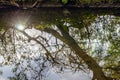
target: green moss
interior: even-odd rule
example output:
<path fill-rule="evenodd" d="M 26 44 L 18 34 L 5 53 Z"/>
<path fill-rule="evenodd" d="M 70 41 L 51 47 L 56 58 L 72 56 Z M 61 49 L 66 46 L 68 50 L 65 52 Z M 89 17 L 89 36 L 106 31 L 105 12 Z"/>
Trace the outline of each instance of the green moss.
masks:
<path fill-rule="evenodd" d="M 81 0 L 80 2 L 83 4 L 88 4 L 92 1 L 90 0 Z"/>
<path fill-rule="evenodd" d="M 62 0 L 63 5 L 64 4 L 67 4 L 68 2 L 68 0 Z"/>

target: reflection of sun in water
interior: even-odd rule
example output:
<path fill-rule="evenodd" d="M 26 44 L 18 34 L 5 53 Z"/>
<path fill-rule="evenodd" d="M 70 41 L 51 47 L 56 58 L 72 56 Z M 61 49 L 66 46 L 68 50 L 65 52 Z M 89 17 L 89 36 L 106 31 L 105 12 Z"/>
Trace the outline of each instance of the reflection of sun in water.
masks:
<path fill-rule="evenodd" d="M 18 30 L 24 30 L 25 28 L 25 26 L 21 24 L 19 24 L 15 26 Z"/>

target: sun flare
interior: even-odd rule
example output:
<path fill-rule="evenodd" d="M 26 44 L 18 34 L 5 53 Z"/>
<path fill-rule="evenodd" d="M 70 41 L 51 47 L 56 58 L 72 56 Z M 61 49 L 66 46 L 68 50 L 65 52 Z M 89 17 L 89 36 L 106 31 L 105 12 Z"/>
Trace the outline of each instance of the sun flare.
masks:
<path fill-rule="evenodd" d="M 21 24 L 19 24 L 15 26 L 18 30 L 24 30 L 25 28 L 25 26 Z"/>

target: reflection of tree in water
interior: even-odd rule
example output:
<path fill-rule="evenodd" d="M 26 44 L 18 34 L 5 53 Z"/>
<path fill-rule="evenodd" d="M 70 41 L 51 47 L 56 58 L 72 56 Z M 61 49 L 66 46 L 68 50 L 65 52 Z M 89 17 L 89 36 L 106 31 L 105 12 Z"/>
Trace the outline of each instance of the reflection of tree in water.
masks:
<path fill-rule="evenodd" d="M 94 74 L 93 80 L 96 78 L 101 78 L 97 80 L 103 79 L 95 74 L 99 73 L 94 71 L 97 70 L 93 68 L 97 67 L 95 68 L 99 67 L 95 64 L 91 63 L 90 59 L 94 59 L 98 62 L 96 63 L 100 63 L 104 62 L 103 66 L 102 64 L 101 66 L 105 72 L 107 76 L 107 77 L 118 78 L 119 80 L 119 70 L 117 66 L 119 66 L 119 56 L 120 58 L 119 52 L 119 41 L 119 32 L 118 28 L 119 24 L 119 19 L 118 17 L 110 16 L 111 15 L 99 16 L 95 17 L 95 16 L 90 14 L 90 15 L 81 17 L 83 20 L 78 21 L 78 22 L 73 20 L 72 18 L 68 18 L 68 17 L 59 21 L 60 20 L 56 20 L 56 22 L 52 21 L 50 22 L 54 22 L 54 25 L 48 24 L 40 24 L 31 29 L 27 29 L 24 31 L 20 31 L 13 28 L 7 29 L 1 29 L 1 44 L 2 42 L 1 46 L 1 55 L 4 56 L 5 61 L 4 59 L 3 65 L 13 64 L 16 66 L 13 70 L 13 72 L 17 75 L 13 78 L 16 80 L 20 79 L 21 80 L 40 80 L 41 78 L 45 78 L 48 70 L 53 67 L 61 71 L 63 71 L 66 69 L 70 69 L 76 71 L 81 69 L 82 70 L 87 71 L 88 69 L 93 70 Z M 92 57 L 93 58 L 91 58 L 86 55 L 86 51 L 88 55 Z M 118 49 L 116 52 L 115 49 L 116 48 Z M 79 20 L 79 18 L 75 19 Z M 116 34 L 116 36 L 112 35 Z M 102 75 L 102 72 L 101 74 L 98 75 Z M 105 46 L 108 45 L 108 47 Z M 67 16 L 69 15 L 64 15 Z M 85 52 L 85 57 L 84 55 Z"/>
<path fill-rule="evenodd" d="M 69 47 L 53 36 L 42 31 L 38 31 L 33 29 L 34 30 L 29 29 L 24 32 L 25 36 L 21 33 L 15 30 L 14 29 L 13 49 L 11 46 L 11 51 L 12 50 L 14 50 L 15 47 L 15 53 L 12 52 L 10 53 L 9 48 L 6 48 L 12 45 L 7 44 L 5 48 L 9 53 L 5 53 L 10 55 L 7 55 L 6 57 L 5 64 L 13 64 L 15 65 L 15 69 L 14 67 L 13 72 L 15 72 L 16 76 L 15 78 L 18 79 L 26 80 L 28 76 L 32 76 L 30 78 L 30 80 L 39 80 L 43 77 L 44 77 L 46 72 L 51 68 L 55 66 L 61 71 L 63 71 L 65 68 L 71 68 L 69 67 L 70 65 L 72 70 L 73 67 L 73 69 L 82 68 L 82 66 L 76 64 L 80 63 L 75 56 L 73 52 L 73 51 L 70 50 Z M 31 36 L 27 35 L 27 31 Z M 2 55 L 5 56 L 5 54 Z M 77 68 L 74 68 L 75 66 Z M 31 37 L 32 35 L 33 37 Z M 31 33 L 32 31 L 32 34 Z"/>

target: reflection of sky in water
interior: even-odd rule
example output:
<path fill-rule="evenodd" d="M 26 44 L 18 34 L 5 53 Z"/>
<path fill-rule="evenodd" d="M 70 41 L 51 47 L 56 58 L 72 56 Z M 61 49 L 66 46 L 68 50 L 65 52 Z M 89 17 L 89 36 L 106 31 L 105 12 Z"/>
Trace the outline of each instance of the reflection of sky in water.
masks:
<path fill-rule="evenodd" d="M 21 60 L 21 55 L 23 55 L 23 54 L 27 56 L 28 54 L 31 58 L 33 57 L 37 57 L 40 55 L 38 54 L 44 53 L 44 50 L 39 53 L 39 49 L 42 47 L 34 41 L 31 40 L 30 42 L 26 43 L 25 43 L 21 40 L 17 40 L 15 41 L 16 47 L 16 52 L 17 60 Z M 57 72 L 53 69 L 55 68 L 49 68 L 49 70 L 50 71 L 46 72 L 47 77 L 46 75 L 46 80 L 79 80 L 77 79 L 86 80 L 90 80 L 89 73 L 88 74 L 81 71 L 82 72 L 75 72 L 77 73 L 73 72 L 75 73 L 68 71 L 70 72 L 60 73 L 55 73 Z M 3 71 L 3 73 L 0 77 L 0 80 L 7 80 L 7 77 L 14 76 L 14 74 L 12 72 L 12 68 L 15 68 L 12 66 L 4 66 L 0 68 L 1 71 Z M 45 32 L 41 33 L 41 32 L 36 30 L 33 28 L 34 29 L 25 30 L 30 36 L 35 37 L 36 37 L 40 34 L 42 34 L 42 36 L 47 36 L 48 40 L 50 36 L 49 35 L 44 33 Z M 18 32 L 17 35 L 17 37 L 21 36 L 23 39 L 27 39 L 27 37 L 26 37 L 21 33 Z M 54 44 L 55 40 L 55 38 L 51 38 L 48 43 L 52 45 Z M 34 61 L 31 61 L 32 66 L 31 64 L 31 66 L 34 68 L 38 66 Z M 29 64 L 25 61 L 21 64 L 23 64 L 22 67 L 25 67 L 23 68 L 27 67 L 27 64 Z M 26 72 L 28 77 L 31 77 L 32 74 L 28 74 L 31 72 L 27 71 L 29 72 Z M 54 52 L 55 51 L 56 51 L 55 47 L 52 47 L 52 50 L 48 48 L 50 50 Z M 4 58 L 1 57 L 0 60 L 1 64 L 4 60 Z M 61 44 L 63 43 L 59 41 L 60 45 Z M 25 52 L 29 51 L 29 54 Z"/>
<path fill-rule="evenodd" d="M 76 73 L 72 72 L 68 72 L 70 71 L 64 73 L 60 73 L 56 74 L 52 68 L 49 72 L 51 74 L 47 76 L 50 77 L 46 80 L 80 80 L 78 79 L 83 80 L 91 80 L 89 75 L 81 71 L 79 72 L 74 72 Z M 55 78 L 51 76 L 54 76 L 55 74 Z"/>
<path fill-rule="evenodd" d="M 4 67 L 0 68 L 1 71 L 3 71 L 3 73 L 4 74 L 0 75 L 0 80 L 8 80 L 7 77 L 14 76 L 14 75 L 11 71 L 13 66 L 2 66 Z"/>
<path fill-rule="evenodd" d="M 83 80 L 91 80 L 90 76 L 89 75 L 91 74 L 87 74 L 81 71 L 79 72 L 74 72 L 76 73 L 72 72 L 60 73 L 58 73 L 54 72 L 54 69 L 50 69 L 47 73 L 48 74 L 46 80 L 80 80 L 78 79 Z M 0 80 L 10 80 L 6 78 L 12 76 L 13 76 L 15 75 L 11 72 L 12 68 L 11 67 L 13 66 L 5 66 L 1 68 L 0 69 L 1 71 L 2 69 L 3 73 L 4 74 L 0 75 Z M 28 73 L 28 75 L 29 75 L 29 74 Z"/>
<path fill-rule="evenodd" d="M 87 73 L 81 72 L 83 71 L 72 73 L 74 72 L 68 72 L 70 71 L 63 73 L 55 73 L 55 72 L 54 68 L 50 68 L 50 69 L 47 73 L 46 71 L 47 76 L 46 80 L 91 80 L 90 74 L 91 75 L 93 74 Z M 21 41 L 16 41 L 16 45 L 19 44 L 20 44 L 24 47 L 27 47 L 23 50 L 24 49 L 20 47 L 22 46 L 16 46 L 17 50 L 17 55 L 18 59 L 21 59 L 21 54 L 22 54 L 26 51 L 34 51 L 35 53 L 34 55 L 33 52 L 29 53 L 30 55 L 30 57 L 35 57 L 36 55 L 36 57 L 40 54 L 36 54 L 39 53 L 40 45 L 38 44 L 34 41 L 30 41 L 30 42 L 25 44 Z M 96 49 L 98 48 L 98 49 L 102 46 L 104 50 L 103 49 L 104 53 L 103 51 L 104 55 L 103 53 L 102 56 L 106 56 L 106 50 L 107 50 L 109 46 L 109 42 L 106 42 L 103 46 L 100 42 L 99 37 L 100 37 L 102 36 L 98 36 L 97 38 L 96 36 L 96 39 L 94 39 L 90 42 L 94 44 L 91 44 L 92 47 L 91 52 Z M 11 76 L 15 76 L 14 75 L 11 71 L 11 68 L 14 66 L 3 66 L 5 67 L 1 67 L 0 70 L 4 72 L 2 73 L 4 74 L 0 75 L 0 80 L 7 80 L 7 77 Z M 40 34 L 42 34 L 42 36 L 48 36 L 49 38 L 49 35 L 44 33 L 45 32 L 41 33 L 42 32 L 35 30 L 34 28 L 32 29 L 26 30 L 26 32 L 30 35 L 32 36 L 30 37 L 36 37 Z M 103 33 L 103 29 L 101 28 L 103 25 L 103 23 L 98 23 L 97 26 L 99 29 L 100 33 Z M 120 29 L 119 25 L 116 25 L 116 31 L 119 36 L 120 36 Z M 54 44 L 55 40 L 54 38 L 50 38 L 52 39 L 50 40 L 49 41 L 50 44 Z M 5 59 L 0 56 L 0 62 L 1 64 L 4 60 Z M 51 48 L 52 48 L 52 52 L 53 51 L 57 50 L 54 48 L 56 47 L 54 47 L 48 48 L 48 50 L 51 50 Z M 20 33 L 18 34 L 22 36 L 22 37 L 28 39 Z M 33 68 L 36 65 L 36 63 L 35 65 L 33 61 L 32 64 L 34 65 Z M 96 24 L 92 24 L 92 26 L 96 26 Z M 106 30 L 106 35 L 109 34 Z M 104 63 L 102 62 L 99 64 L 101 65 Z M 108 22 L 109 24 L 109 20 L 111 19 L 108 18 Z M 78 36 L 75 36 L 75 37 L 79 39 Z M 59 41 L 60 45 L 61 44 L 63 43 Z M 95 36 L 95 34 L 92 34 L 92 36 Z M 89 41 L 85 41 L 88 43 L 89 45 Z M 105 16 L 106 19 L 106 17 L 110 17 L 109 16 Z M 42 53 L 43 52 L 44 54 L 44 51 L 40 52 Z M 102 16 L 99 18 L 103 18 Z M 114 18 L 113 15 L 112 18 Z M 26 63 L 27 62 L 23 63 L 26 64 Z M 104 37 L 103 35 L 102 38 Z M 87 46 L 89 46 L 88 44 Z M 30 76 L 29 74 L 28 76 Z"/>

